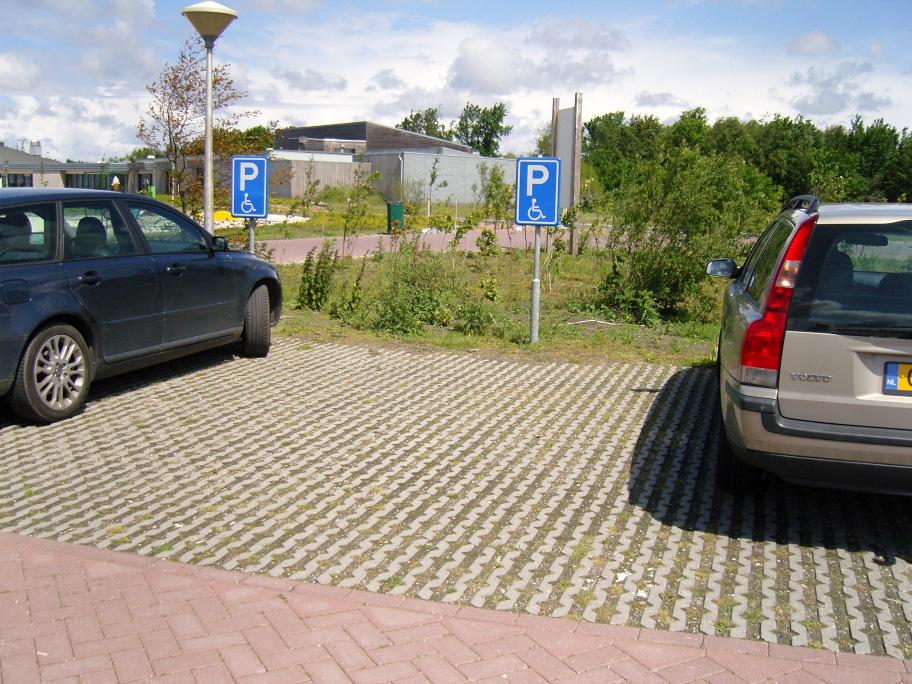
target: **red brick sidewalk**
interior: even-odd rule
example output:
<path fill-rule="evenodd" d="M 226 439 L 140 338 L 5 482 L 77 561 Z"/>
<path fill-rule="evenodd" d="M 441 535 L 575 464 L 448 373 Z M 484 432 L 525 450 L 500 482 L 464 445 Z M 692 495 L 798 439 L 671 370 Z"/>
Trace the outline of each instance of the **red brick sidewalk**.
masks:
<path fill-rule="evenodd" d="M 0 533 L 0 681 L 5 684 L 46 680 L 101 682 L 145 680 L 188 682 L 388 682 L 514 681 L 519 682 L 759 682 L 912 682 L 912 662 L 777 646 L 763 643 L 586 623 L 462 607 L 204 568 Z"/>

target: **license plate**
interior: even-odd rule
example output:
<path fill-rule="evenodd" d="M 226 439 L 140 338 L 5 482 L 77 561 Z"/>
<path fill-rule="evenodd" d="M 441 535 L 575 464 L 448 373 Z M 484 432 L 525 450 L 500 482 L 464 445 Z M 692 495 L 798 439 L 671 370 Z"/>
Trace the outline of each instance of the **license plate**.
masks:
<path fill-rule="evenodd" d="M 912 396 L 912 363 L 889 362 L 885 364 L 883 390 L 884 394 L 895 395 Z"/>

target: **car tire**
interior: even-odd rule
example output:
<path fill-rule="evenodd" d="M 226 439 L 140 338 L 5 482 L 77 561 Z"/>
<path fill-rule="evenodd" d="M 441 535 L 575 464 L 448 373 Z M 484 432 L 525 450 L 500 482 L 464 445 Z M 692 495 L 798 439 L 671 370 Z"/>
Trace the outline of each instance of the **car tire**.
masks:
<path fill-rule="evenodd" d="M 718 416 L 716 431 L 717 442 L 716 483 L 718 489 L 723 492 L 734 494 L 746 494 L 757 488 L 762 476 L 762 471 L 739 458 L 732 448 L 726 432 L 720 406 L 717 410 Z"/>
<path fill-rule="evenodd" d="M 89 348 L 79 331 L 70 325 L 56 324 L 40 330 L 30 341 L 23 352 L 10 394 L 9 403 L 14 412 L 24 419 L 35 423 L 46 424 L 70 418 L 82 408 L 88 395 L 92 372 L 92 362 Z"/>
<path fill-rule="evenodd" d="M 259 284 L 252 293 L 245 308 L 244 325 L 242 336 L 242 352 L 244 356 L 253 357 L 264 357 L 268 354 L 271 344 L 270 304 L 268 286 Z"/>

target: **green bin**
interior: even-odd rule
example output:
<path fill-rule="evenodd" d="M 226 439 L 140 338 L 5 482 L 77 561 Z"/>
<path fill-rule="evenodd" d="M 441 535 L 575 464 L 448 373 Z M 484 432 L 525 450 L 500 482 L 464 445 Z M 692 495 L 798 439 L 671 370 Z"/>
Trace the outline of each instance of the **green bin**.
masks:
<path fill-rule="evenodd" d="M 387 233 L 392 233 L 393 231 L 402 232 L 405 228 L 405 213 L 404 204 L 400 202 L 387 201 Z"/>

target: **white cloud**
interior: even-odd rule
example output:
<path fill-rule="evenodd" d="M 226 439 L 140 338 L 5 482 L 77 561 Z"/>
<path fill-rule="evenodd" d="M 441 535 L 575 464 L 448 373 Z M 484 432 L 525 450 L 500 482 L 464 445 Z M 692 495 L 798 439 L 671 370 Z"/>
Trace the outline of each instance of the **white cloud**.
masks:
<path fill-rule="evenodd" d="M 448 86 L 461 90 L 488 95 L 505 95 L 519 90 L 536 91 L 562 87 L 578 89 L 595 84 L 602 85 L 632 71 L 616 68 L 608 51 L 599 46 L 593 48 L 582 43 L 570 52 L 559 40 L 538 50 L 525 49 L 502 40 L 494 33 L 479 35 L 465 40 L 460 44 L 458 54 L 449 71 Z M 537 34 L 537 27 L 531 35 Z"/>
<path fill-rule="evenodd" d="M 50 97 L 15 96 L 11 98 L 15 114 L 11 116 L 0 115 L 0 137 L 7 139 L 27 138 L 42 141 L 44 155 L 59 160 L 71 159 L 96 162 L 104 154 L 111 156 L 124 154 L 137 145 L 135 138 L 135 124 L 138 119 L 140 102 L 136 99 L 57 96 Z"/>
<path fill-rule="evenodd" d="M 801 114 L 830 116 L 843 113 L 848 114 L 859 112 L 875 112 L 890 106 L 893 102 L 887 94 L 878 94 L 866 89 L 871 87 L 869 80 L 875 69 L 869 62 L 843 62 L 831 68 L 811 67 L 805 71 L 792 74 L 789 83 L 794 86 L 798 86 L 803 94 L 795 97 L 790 102 Z"/>
<path fill-rule="evenodd" d="M 635 100 L 638 107 L 687 107 L 688 103 L 684 100 L 679 98 L 668 92 L 653 93 L 648 91 L 642 91 L 637 94 Z"/>
<path fill-rule="evenodd" d="M 403 88 L 405 84 L 403 80 L 399 78 L 395 71 L 389 68 L 378 71 L 371 79 L 371 83 L 367 89 L 370 90 L 390 90 Z"/>
<path fill-rule="evenodd" d="M 819 30 L 796 36 L 787 44 L 786 48 L 789 53 L 803 55 L 819 55 L 834 52 L 839 49 L 839 44 L 834 38 Z"/>
<path fill-rule="evenodd" d="M 299 15 L 311 12 L 323 3 L 318 0 L 250 0 L 249 4 L 250 8 L 264 12 L 273 12 L 285 15 Z"/>
<path fill-rule="evenodd" d="M 395 124 L 411 111 L 439 105 L 444 119 L 456 119 L 467 100 L 487 106 L 501 99 L 509 106 L 508 122 L 516 127 L 501 149 L 520 152 L 532 149 L 536 128 L 550 117 L 551 98 L 559 95 L 566 106 L 575 91 L 583 91 L 584 119 L 617 110 L 673 119 L 681 108 L 704 105 L 711 120 L 720 116 L 811 115 L 821 125 L 844 120 L 857 111 L 882 116 L 900 127 L 907 124 L 912 95 L 909 79 L 900 75 L 904 65 L 885 62 L 872 44 L 839 46 L 831 35 L 813 31 L 795 39 L 791 50 L 775 50 L 766 45 L 680 26 L 672 32 L 646 17 L 617 25 L 573 15 L 573 6 L 561 7 L 559 15 L 531 18 L 495 28 L 478 21 L 425 20 L 414 3 L 386 5 L 384 10 L 329 14 L 330 4 L 304 0 L 248 0 L 239 20 L 218 43 L 216 60 L 230 63 L 237 85 L 250 94 L 237 109 L 260 109 L 259 117 L 248 124 L 279 120 L 284 126 L 367 119 Z M 119 154 L 136 146 L 135 125 L 147 102 L 145 88 L 167 61 L 173 62 L 182 39 L 193 31 L 177 11 L 156 9 L 150 0 L 2 0 L 4 9 L 18 18 L 7 27 L 13 38 L 0 55 L 0 136 L 39 139 L 58 157 L 97 159 L 102 153 Z M 891 54 L 897 47 L 884 34 L 883 54 Z M 317 9 L 319 22 L 306 16 Z"/>
<path fill-rule="evenodd" d="M 276 72 L 290 87 L 304 92 L 315 91 L 331 91 L 344 90 L 347 86 L 347 81 L 343 77 L 320 73 L 312 69 L 307 69 L 302 72 L 292 69 L 283 69 Z"/>
<path fill-rule="evenodd" d="M 16 54 L 10 53 L 0 53 L 0 90 L 13 91 L 21 91 L 29 89 L 37 85 L 39 70 L 37 66 L 28 62 Z"/>

